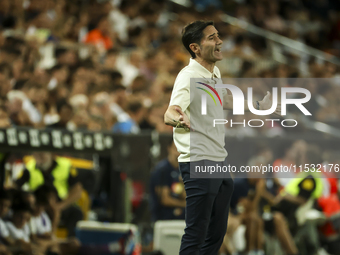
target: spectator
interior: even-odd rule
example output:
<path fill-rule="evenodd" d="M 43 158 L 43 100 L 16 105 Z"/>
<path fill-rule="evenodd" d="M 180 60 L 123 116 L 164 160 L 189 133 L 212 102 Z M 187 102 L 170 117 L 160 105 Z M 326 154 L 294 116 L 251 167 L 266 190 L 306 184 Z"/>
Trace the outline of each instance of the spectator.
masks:
<path fill-rule="evenodd" d="M 231 222 L 227 224 L 237 225 L 232 227 L 232 229 L 227 230 L 227 235 L 230 237 L 242 223 L 246 228 L 246 235 L 245 233 L 246 243 L 246 247 L 244 247 L 249 254 L 255 253 L 259 249 L 263 254 L 263 222 L 261 218 L 258 214 L 259 207 L 259 203 L 264 186 L 265 185 L 264 180 L 257 178 L 248 178 L 250 179 L 240 178 L 242 179 L 237 178 L 234 182 L 234 189 L 230 205 L 230 207 L 233 213 L 231 217 Z"/>
<path fill-rule="evenodd" d="M 77 177 L 77 170 L 72 167 L 71 163 L 68 159 L 54 156 L 50 153 L 46 152 L 35 152 L 32 157 L 27 163 L 22 175 L 15 183 L 17 187 L 22 187 L 23 184 L 28 183 L 31 191 L 35 191 L 41 185 L 46 184 L 54 186 L 58 192 L 59 202 L 54 205 L 53 212 L 55 219 L 61 218 L 60 219 L 67 229 L 69 236 L 74 236 L 76 223 L 83 218 L 81 210 L 73 204 L 80 198 L 82 191 L 82 186 Z M 58 220 L 53 221 L 58 223 Z"/>
<path fill-rule="evenodd" d="M 117 49 L 113 48 L 112 48 L 108 50 L 106 54 L 105 59 L 103 66 L 104 71 L 105 70 L 109 70 L 114 71 L 116 67 L 117 59 L 119 55 L 119 51 Z"/>
<path fill-rule="evenodd" d="M 312 222 L 308 222 L 305 212 L 313 208 L 314 201 L 321 197 L 323 188 L 323 181 L 320 174 L 312 169 L 314 165 L 320 164 L 321 160 L 320 151 L 317 146 L 310 145 L 306 152 L 306 164 L 309 166 L 288 183 L 277 198 L 275 203 L 276 205 L 276 209 L 283 213 L 287 217 L 292 220 L 290 225 L 292 232 L 299 236 L 299 240 L 298 247 L 300 252 L 304 254 L 310 254 L 319 252 L 321 248 L 318 236 L 316 225 Z M 300 207 L 304 207 L 303 212 L 297 213 Z"/>
<path fill-rule="evenodd" d="M 281 158 L 275 160 L 273 164 L 273 167 L 277 167 L 286 166 L 290 167 L 290 165 L 298 166 L 300 165 L 304 165 L 305 161 L 305 156 L 307 147 L 307 143 L 303 140 L 299 140 L 295 142 L 289 147 L 283 147 L 284 152 L 284 156 Z M 275 172 L 273 177 L 277 178 L 282 186 L 285 186 L 292 180 L 290 179 L 296 177 L 296 172 L 292 171 L 288 172 Z"/>
<path fill-rule="evenodd" d="M 232 221 L 239 220 L 246 226 L 247 251 L 262 250 L 263 235 L 263 231 L 267 232 L 271 235 L 275 234 L 279 240 L 283 249 L 289 254 L 298 254 L 298 251 L 286 222 L 285 217 L 279 212 L 270 212 L 270 207 L 265 201 L 269 200 L 272 205 L 274 197 L 268 191 L 268 186 L 269 182 L 263 179 L 251 178 L 246 179 L 242 178 L 243 179 L 235 179 L 235 186 L 233 196 L 231 203 L 231 208 L 242 213 L 235 219 L 233 217 L 231 223 L 235 225 Z M 235 228 L 229 231 L 234 231 L 229 234 L 235 233 Z"/>
<path fill-rule="evenodd" d="M 115 133 L 132 134 L 136 134 L 140 132 L 139 122 L 140 124 L 144 117 L 144 109 L 142 103 L 137 100 L 132 100 L 128 103 L 127 108 L 127 110 L 128 118 L 124 120 L 119 120 L 118 118 L 118 121 L 113 127 L 112 131 Z"/>
<path fill-rule="evenodd" d="M 41 185 L 34 193 L 36 200 L 35 207 L 33 212 L 32 221 L 32 238 L 36 240 L 41 246 L 45 246 L 48 250 L 56 253 L 67 254 L 77 254 L 80 246 L 79 242 L 76 238 L 62 239 L 56 239 L 53 233 L 52 227 L 53 223 L 47 213 L 48 210 L 53 207 L 57 200 L 57 190 L 53 186 L 45 185 Z"/>
<path fill-rule="evenodd" d="M 11 126 L 11 122 L 7 112 L 6 109 L 7 108 L 3 105 L 0 105 L 0 128 L 7 128 Z"/>
<path fill-rule="evenodd" d="M 58 121 L 54 123 L 47 126 L 49 128 L 58 129 L 62 128 L 63 129 L 69 128 L 69 126 L 68 125 L 73 116 L 73 109 L 71 105 L 66 102 L 67 101 L 62 100 L 62 101 L 57 102 L 57 107 L 58 117 L 57 119 Z"/>
<path fill-rule="evenodd" d="M 6 225 L 5 221 L 3 220 L 7 215 L 11 206 L 11 197 L 8 191 L 4 190 L 1 190 L 0 193 L 0 239 L 1 237 L 0 246 L 0 254 L 10 254 L 9 249 L 6 245 L 12 245 L 14 244 L 13 240 L 11 240 L 9 232 Z"/>
<path fill-rule="evenodd" d="M 55 89 L 58 85 L 59 84 L 64 84 L 67 80 L 69 73 L 69 69 L 65 64 L 65 66 L 58 64 L 59 65 L 55 65 L 50 71 L 51 75 L 51 79 L 48 84 L 48 89 L 51 90 Z"/>
<path fill-rule="evenodd" d="M 184 186 L 181 179 L 178 167 L 177 157 L 180 156 L 172 140 L 168 147 L 168 154 L 167 158 L 158 163 L 155 168 L 151 174 L 150 184 L 151 204 L 152 221 L 163 220 L 180 219 L 184 219 L 185 205 L 185 193 Z"/>
<path fill-rule="evenodd" d="M 99 130 L 108 130 L 112 127 L 114 126 L 115 121 L 115 117 L 112 113 L 110 107 L 110 97 L 108 93 L 106 92 L 100 92 L 94 95 L 92 104 L 90 108 L 90 115 L 91 115 L 89 120 L 91 121 L 91 120 L 95 122 L 97 119 L 97 123 L 100 124 Z"/>
<path fill-rule="evenodd" d="M 108 50 L 112 48 L 114 45 L 114 43 L 112 39 L 113 38 L 113 34 L 110 29 L 109 27 L 109 23 L 108 18 L 104 16 L 104 17 L 100 18 L 96 26 L 96 28 L 90 31 L 85 38 L 84 43 L 89 43 L 95 45 L 100 53 L 104 53 Z"/>
<path fill-rule="evenodd" d="M 78 56 L 77 56 L 75 51 L 71 49 L 63 47 L 57 47 L 55 51 L 55 56 L 57 63 L 57 65 L 65 65 L 71 67 L 75 67 L 78 61 Z"/>
<path fill-rule="evenodd" d="M 121 84 L 127 87 L 131 84 L 134 79 L 140 75 L 140 68 L 142 63 L 143 57 L 143 52 L 136 50 L 130 53 L 129 59 L 118 59 L 116 65 L 118 70 L 119 70 L 123 77 L 122 82 Z"/>
<path fill-rule="evenodd" d="M 41 255 L 43 254 L 41 250 L 31 244 L 30 237 L 30 231 L 28 223 L 31 217 L 31 212 L 32 214 L 31 208 L 28 204 L 24 203 L 19 204 L 13 204 L 12 209 L 13 215 L 11 216 L 10 221 L 7 221 L 6 224 L 10 237 L 18 243 L 22 248 L 24 254 L 30 254 L 33 248 L 37 254 Z"/>

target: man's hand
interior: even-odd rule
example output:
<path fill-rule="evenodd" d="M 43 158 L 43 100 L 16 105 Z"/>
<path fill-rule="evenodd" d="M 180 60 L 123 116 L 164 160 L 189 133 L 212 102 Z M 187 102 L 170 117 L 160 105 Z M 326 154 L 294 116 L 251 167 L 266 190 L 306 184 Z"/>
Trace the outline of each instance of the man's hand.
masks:
<path fill-rule="evenodd" d="M 268 90 L 267 93 L 265 97 L 264 97 L 262 101 L 259 102 L 260 106 L 260 110 L 265 110 L 270 109 L 272 105 L 271 94 Z M 274 113 L 275 114 L 281 116 L 282 116 L 281 113 L 281 103 L 278 103 L 278 104 Z"/>
<path fill-rule="evenodd" d="M 275 195 L 277 196 L 271 201 L 270 202 L 271 205 L 274 206 L 279 204 L 284 198 L 284 196 L 280 194 L 277 194 L 279 195 Z"/>
<path fill-rule="evenodd" d="M 187 131 L 192 130 L 191 128 L 190 121 L 188 117 L 182 110 L 180 106 L 172 105 L 173 106 L 169 106 L 164 116 L 164 123 L 173 127 L 176 127 L 183 128 Z"/>
<path fill-rule="evenodd" d="M 175 110 L 180 114 L 179 119 L 180 126 L 178 127 L 181 127 L 185 129 L 189 129 L 190 131 L 190 122 L 187 116 L 179 107 L 175 107 Z"/>

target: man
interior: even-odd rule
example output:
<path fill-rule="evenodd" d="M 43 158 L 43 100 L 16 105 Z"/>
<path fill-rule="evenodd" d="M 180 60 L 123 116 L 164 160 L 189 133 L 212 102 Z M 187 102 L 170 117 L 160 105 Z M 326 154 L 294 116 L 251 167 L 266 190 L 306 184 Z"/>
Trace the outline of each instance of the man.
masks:
<path fill-rule="evenodd" d="M 112 39 L 113 35 L 110 30 L 108 18 L 106 16 L 102 17 L 101 17 L 97 24 L 96 28 L 90 31 L 86 36 L 84 42 L 87 43 L 95 45 L 100 53 L 105 53 L 107 50 L 111 49 L 114 45 L 114 43 Z"/>
<path fill-rule="evenodd" d="M 69 121 L 72 119 L 73 115 L 73 109 L 71 105 L 64 100 L 60 100 L 59 102 L 58 100 L 56 107 L 58 112 L 59 118 L 59 120 L 53 124 L 47 125 L 47 128 L 56 129 L 64 129 L 68 128 Z"/>
<path fill-rule="evenodd" d="M 164 117 L 165 123 L 174 127 L 174 140 L 180 155 L 178 159 L 180 171 L 185 185 L 186 196 L 186 226 L 180 249 L 180 255 L 190 254 L 211 255 L 216 255 L 220 247 L 226 232 L 230 198 L 233 190 L 233 180 L 229 178 L 212 179 L 190 178 L 190 164 L 209 166 L 213 165 L 226 166 L 226 160 L 227 153 L 224 147 L 224 125 L 211 126 L 212 120 L 224 118 L 223 109 L 233 109 L 233 99 L 225 89 L 215 88 L 216 92 L 221 100 L 221 104 L 214 107 L 209 107 L 207 117 L 199 125 L 191 126 L 190 120 L 201 115 L 200 93 L 194 99 L 190 94 L 190 78 L 203 78 L 208 79 L 221 78 L 219 70 L 215 65 L 216 61 L 222 60 L 221 46 L 222 42 L 218 32 L 211 21 L 195 21 L 184 28 L 182 36 L 182 42 L 192 57 L 188 66 L 181 70 L 175 82 L 169 106 Z M 266 96 L 261 102 L 253 102 L 254 108 L 259 109 L 269 109 L 271 105 L 268 92 Z M 190 144 L 190 133 L 195 134 L 194 144 Z M 244 108 L 248 110 L 247 101 Z"/>
<path fill-rule="evenodd" d="M 178 163 L 177 158 L 179 155 L 175 145 L 172 140 L 168 147 L 168 157 L 157 164 L 154 170 L 151 175 L 150 186 L 151 199 L 151 203 L 152 221 L 162 220 L 184 219 L 185 198 L 185 194 L 183 185 L 180 179 L 180 174 L 178 168 Z"/>
<path fill-rule="evenodd" d="M 11 202 L 11 198 L 10 193 L 6 190 L 1 189 L 0 192 L 0 254 L 10 254 L 9 249 L 5 244 L 14 246 L 14 241 L 10 238 L 8 229 L 7 228 L 5 221 L 3 220 L 7 215 L 12 203 Z"/>
<path fill-rule="evenodd" d="M 28 204 L 22 203 L 24 204 L 16 204 L 12 206 L 12 210 L 13 214 L 10 219 L 11 220 L 6 222 L 6 226 L 8 230 L 10 238 L 16 241 L 16 243 L 20 243 L 21 247 L 23 247 L 26 252 L 30 251 L 33 247 L 30 238 L 30 232 L 28 223 L 31 217 L 31 208 Z"/>
<path fill-rule="evenodd" d="M 297 173 L 296 177 L 291 179 L 274 199 L 275 205 L 274 209 L 279 211 L 290 220 L 290 228 L 294 234 L 297 246 L 301 254 L 322 254 L 323 250 L 320 243 L 318 229 L 316 221 L 308 221 L 307 212 L 313 208 L 316 200 L 321 197 L 324 190 L 324 184 L 326 180 L 323 179 L 321 174 L 316 167 L 322 163 L 321 152 L 318 146 L 310 144 L 309 143 L 305 153 L 305 163 L 303 171 Z"/>
<path fill-rule="evenodd" d="M 56 189 L 52 186 L 48 185 L 42 185 L 34 191 L 35 202 L 33 210 L 30 227 L 31 227 L 31 239 L 47 249 L 51 252 L 65 254 L 78 254 L 80 243 L 76 238 L 62 239 L 58 239 L 54 237 L 52 226 L 52 222 L 49 217 L 46 211 L 51 205 L 57 201 L 57 193 Z"/>
<path fill-rule="evenodd" d="M 234 192 L 232 197 L 230 206 L 232 211 L 236 213 L 235 218 L 245 225 L 247 229 L 247 233 L 246 237 L 247 241 L 247 248 L 248 254 L 264 254 L 263 250 L 263 232 L 266 231 L 271 235 L 275 234 L 281 244 L 281 247 L 285 250 L 287 254 L 298 254 L 298 251 L 283 214 L 279 212 L 272 212 L 270 206 L 273 202 L 274 197 L 267 189 L 267 182 L 265 179 L 257 178 L 240 178 L 235 180 L 234 185 Z M 240 207 L 244 210 L 241 212 L 237 212 Z"/>
<path fill-rule="evenodd" d="M 112 129 L 113 133 L 132 134 L 136 134 L 140 133 L 140 129 L 139 124 L 143 120 L 145 113 L 145 109 L 143 105 L 139 100 L 133 100 L 135 99 L 128 101 L 127 108 L 127 118 L 118 120 L 118 122 L 114 125 Z"/>
<path fill-rule="evenodd" d="M 17 187 L 21 187 L 28 182 L 30 190 L 34 191 L 39 187 L 44 184 L 52 186 L 56 188 L 60 201 L 52 208 L 54 217 L 53 222 L 55 228 L 58 221 L 59 215 L 61 220 L 67 229 L 69 236 L 75 236 L 75 228 L 77 221 L 82 220 L 83 216 L 81 210 L 73 204 L 81 197 L 82 191 L 82 186 L 77 177 L 77 170 L 72 167 L 70 160 L 62 157 L 53 157 L 52 153 L 44 152 L 37 152 L 33 154 L 33 158 L 28 161 L 22 175 L 15 183 Z"/>

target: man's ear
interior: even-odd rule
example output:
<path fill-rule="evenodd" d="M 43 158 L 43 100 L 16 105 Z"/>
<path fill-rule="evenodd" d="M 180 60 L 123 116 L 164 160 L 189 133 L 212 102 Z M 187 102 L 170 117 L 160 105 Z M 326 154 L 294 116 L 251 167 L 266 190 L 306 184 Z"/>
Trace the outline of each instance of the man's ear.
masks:
<path fill-rule="evenodd" d="M 200 46 L 196 43 L 191 43 L 189 46 L 192 51 L 197 55 L 200 53 Z"/>

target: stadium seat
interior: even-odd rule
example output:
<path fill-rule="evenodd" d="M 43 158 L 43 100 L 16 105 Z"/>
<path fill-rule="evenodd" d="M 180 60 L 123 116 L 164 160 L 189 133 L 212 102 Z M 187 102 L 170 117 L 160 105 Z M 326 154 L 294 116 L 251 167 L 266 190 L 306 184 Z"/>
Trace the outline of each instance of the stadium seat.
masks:
<path fill-rule="evenodd" d="M 185 222 L 184 220 L 170 220 L 166 221 L 156 221 L 154 228 L 154 250 L 160 251 L 164 253 L 164 255 L 169 255 L 178 254 L 180 247 L 182 235 L 184 234 Z"/>
<path fill-rule="evenodd" d="M 77 223 L 76 232 L 76 236 L 82 244 L 87 244 L 85 245 L 94 247 L 98 246 L 99 247 L 103 245 L 110 245 L 117 242 L 123 238 L 125 239 L 125 255 L 135 255 L 140 254 L 141 249 L 139 232 L 137 226 L 132 224 L 126 223 L 108 223 L 93 221 L 81 221 Z M 115 254 L 114 252 L 109 254 Z"/>

